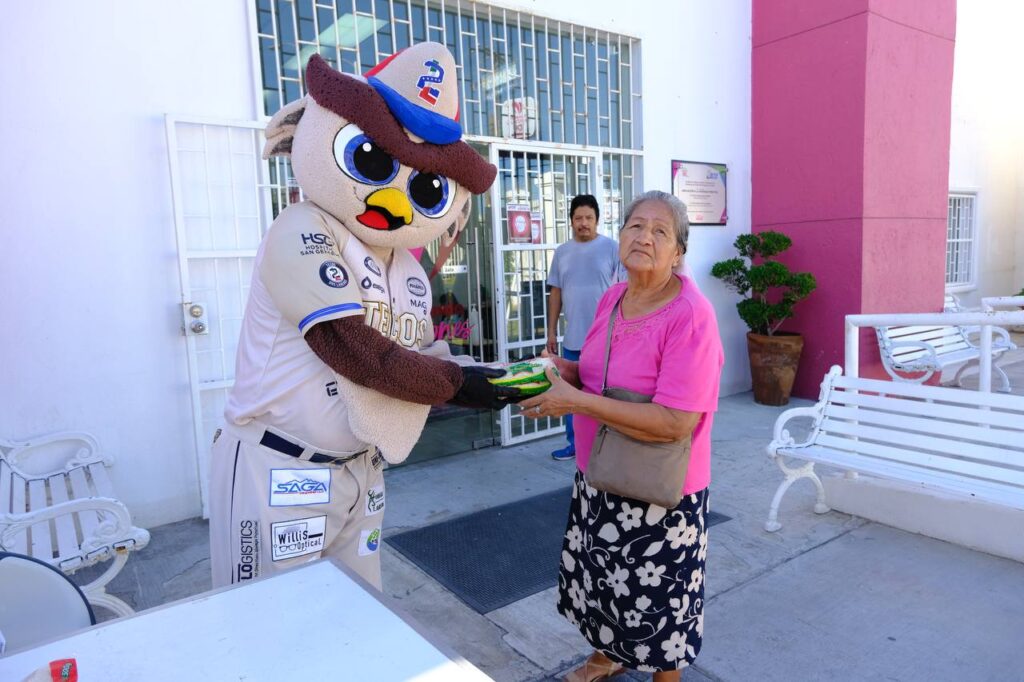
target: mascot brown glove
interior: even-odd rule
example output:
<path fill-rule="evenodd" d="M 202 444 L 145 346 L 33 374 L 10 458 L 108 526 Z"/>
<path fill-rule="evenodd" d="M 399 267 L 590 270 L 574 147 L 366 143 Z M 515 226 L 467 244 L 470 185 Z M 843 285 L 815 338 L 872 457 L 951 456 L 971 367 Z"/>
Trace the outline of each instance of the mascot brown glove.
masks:
<path fill-rule="evenodd" d="M 505 370 L 478 366 L 461 366 L 463 381 L 462 385 L 450 402 L 463 407 L 480 408 L 499 410 L 505 407 L 509 404 L 518 402 L 526 397 L 520 395 L 519 389 L 511 387 L 497 386 L 489 382 L 487 378 L 498 378 L 505 374 Z"/>

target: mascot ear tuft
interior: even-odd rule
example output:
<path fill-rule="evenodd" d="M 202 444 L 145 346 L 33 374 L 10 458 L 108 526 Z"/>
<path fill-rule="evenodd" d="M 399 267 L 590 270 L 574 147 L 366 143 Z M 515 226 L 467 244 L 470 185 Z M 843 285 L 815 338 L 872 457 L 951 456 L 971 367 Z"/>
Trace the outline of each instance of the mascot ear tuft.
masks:
<path fill-rule="evenodd" d="M 306 108 L 306 97 L 302 97 L 280 109 L 270 120 L 264 132 L 267 139 L 262 155 L 265 160 L 273 156 L 290 156 L 294 131 Z"/>
<path fill-rule="evenodd" d="M 441 236 L 442 244 L 446 247 L 451 247 L 456 242 L 467 223 L 471 212 L 472 197 L 467 197 L 466 201 L 453 222 L 445 232 Z"/>

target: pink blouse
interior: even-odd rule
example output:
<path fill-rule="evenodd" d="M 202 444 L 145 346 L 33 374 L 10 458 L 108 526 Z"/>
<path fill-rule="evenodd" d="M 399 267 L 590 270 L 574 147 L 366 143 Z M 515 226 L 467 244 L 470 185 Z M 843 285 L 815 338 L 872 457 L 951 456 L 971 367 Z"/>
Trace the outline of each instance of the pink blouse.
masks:
<path fill-rule="evenodd" d="M 640 318 L 624 320 L 620 307 L 616 320 L 608 369 L 608 386 L 618 387 L 654 396 L 653 402 L 670 408 L 703 414 L 692 435 L 689 468 L 682 492 L 688 494 L 707 488 L 710 482 L 710 460 L 713 414 L 717 409 L 720 378 L 724 357 L 713 307 L 694 284 L 687 277 L 677 275 L 683 284 L 677 297 L 661 308 Z M 611 286 L 599 303 L 595 319 L 582 347 L 579 365 L 579 375 L 585 392 L 600 394 L 609 317 L 615 304 L 624 293 L 627 282 Z M 574 415 L 577 467 L 585 473 L 599 422 L 585 415 Z"/>

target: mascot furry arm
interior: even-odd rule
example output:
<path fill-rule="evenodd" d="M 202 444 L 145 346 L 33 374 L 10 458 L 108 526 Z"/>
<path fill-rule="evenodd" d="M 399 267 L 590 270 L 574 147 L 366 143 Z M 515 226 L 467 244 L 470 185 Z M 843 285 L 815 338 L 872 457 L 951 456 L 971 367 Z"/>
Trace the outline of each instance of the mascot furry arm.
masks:
<path fill-rule="evenodd" d="M 412 352 L 383 337 L 360 319 L 344 318 L 316 324 L 306 335 L 306 342 L 325 364 L 350 381 L 396 399 L 428 405 L 449 402 L 472 407 L 503 408 L 509 398 L 517 397 L 518 391 L 493 386 L 485 378 L 489 376 L 501 376 L 504 371 L 472 366 L 461 366 L 449 361 Z"/>
<path fill-rule="evenodd" d="M 391 463 L 403 460 L 418 438 L 431 405 L 450 401 L 467 406 L 501 409 L 519 392 L 489 384 L 486 376 L 500 376 L 501 370 L 456 364 L 445 343 L 435 341 L 427 309 L 402 310 L 404 302 L 419 306 L 430 297 L 425 273 L 408 251 L 441 237 L 445 248 L 453 246 L 469 217 L 471 193 L 485 193 L 497 171 L 461 139 L 454 60 L 442 44 L 420 43 L 389 58 L 362 77 L 340 74 L 316 54 L 309 61 L 306 73 L 307 95 L 281 109 L 267 125 L 264 157 L 290 156 L 293 172 L 308 201 L 290 206 L 278 216 L 265 241 L 264 267 L 277 279 L 295 279 L 295 237 L 315 240 L 333 271 L 319 276 L 330 286 L 347 287 L 352 272 L 352 302 L 328 307 L 339 310 L 300 328 L 310 349 L 337 374 L 353 432 L 367 443 L 376 444 Z M 281 310 L 289 310 L 289 301 L 274 299 Z"/>

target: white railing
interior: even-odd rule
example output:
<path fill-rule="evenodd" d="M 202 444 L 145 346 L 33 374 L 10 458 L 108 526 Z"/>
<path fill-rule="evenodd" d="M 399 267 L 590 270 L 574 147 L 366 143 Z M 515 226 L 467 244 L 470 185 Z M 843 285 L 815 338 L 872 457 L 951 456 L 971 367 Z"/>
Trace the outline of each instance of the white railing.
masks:
<path fill-rule="evenodd" d="M 1017 295 L 1019 296 L 987 297 L 982 299 L 982 303 L 984 311 L 991 311 L 1000 308 L 1024 308 L 1024 295 Z"/>
<path fill-rule="evenodd" d="M 866 327 L 917 325 L 924 326 L 978 326 L 981 332 L 979 349 L 980 355 L 979 391 L 991 392 L 992 338 L 992 326 L 1024 325 L 1024 310 L 1012 312 L 992 310 L 997 306 L 1024 306 L 1024 297 L 1000 297 L 984 299 L 987 310 L 979 312 L 890 314 L 867 314 L 847 315 L 845 319 L 845 375 L 853 377 L 859 377 L 859 328 Z"/>
<path fill-rule="evenodd" d="M 991 297 L 986 297 L 982 298 L 983 309 L 987 311 L 1001 308 L 1018 309 L 1024 309 L 1024 295 L 1012 295 L 1014 296 Z M 1024 332 L 1024 326 L 1016 326 L 1009 329 L 1009 331 L 1016 332 Z"/>

